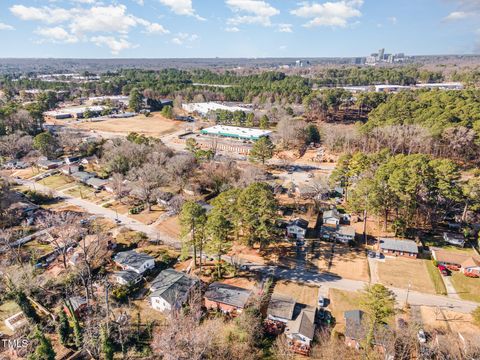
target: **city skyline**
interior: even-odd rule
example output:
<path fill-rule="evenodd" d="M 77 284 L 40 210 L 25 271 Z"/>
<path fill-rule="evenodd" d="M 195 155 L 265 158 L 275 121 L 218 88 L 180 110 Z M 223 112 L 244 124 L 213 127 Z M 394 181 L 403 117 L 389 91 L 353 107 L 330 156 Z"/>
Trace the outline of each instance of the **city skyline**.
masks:
<path fill-rule="evenodd" d="M 198 0 L 103 0 L 5 0 L 0 7 L 0 43 L 2 47 L 0 57 L 127 58 L 300 57 L 365 57 L 382 47 L 393 53 L 404 53 L 408 55 L 461 54 L 473 54 L 480 52 L 480 30 L 477 24 L 480 19 L 480 2 L 472 0 L 428 0 L 394 3 L 375 0 L 312 1 L 306 2 L 271 0 L 212 0 L 207 2 Z"/>

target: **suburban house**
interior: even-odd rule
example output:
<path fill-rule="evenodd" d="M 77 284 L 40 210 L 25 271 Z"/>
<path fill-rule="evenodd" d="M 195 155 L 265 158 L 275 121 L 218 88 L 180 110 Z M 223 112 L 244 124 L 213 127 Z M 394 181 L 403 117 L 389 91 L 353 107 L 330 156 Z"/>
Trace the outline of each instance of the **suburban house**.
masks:
<path fill-rule="evenodd" d="M 337 231 L 337 225 L 327 224 L 323 224 L 321 227 L 320 234 L 321 238 L 332 241 L 335 240 L 335 236 Z"/>
<path fill-rule="evenodd" d="M 335 240 L 342 243 L 347 244 L 351 242 L 355 241 L 355 228 L 351 226 L 344 226 L 340 225 L 336 231 L 335 234 Z"/>
<path fill-rule="evenodd" d="M 480 276 L 480 260 L 470 257 L 461 264 L 461 270 L 464 274 L 468 276 L 472 276 L 472 275 L 477 277 Z"/>
<path fill-rule="evenodd" d="M 155 259 L 149 255 L 131 250 L 130 251 L 120 252 L 114 256 L 113 261 L 120 267 L 124 270 L 130 270 L 135 272 L 139 274 L 143 274 L 146 271 L 155 267 Z"/>
<path fill-rule="evenodd" d="M 450 233 L 444 232 L 443 234 L 443 238 L 446 243 L 457 246 L 464 247 L 465 243 L 465 239 L 463 235 L 462 234 Z"/>
<path fill-rule="evenodd" d="M 38 167 L 46 170 L 55 169 L 59 167 L 62 163 L 62 161 L 56 160 L 41 159 L 37 161 L 37 165 Z"/>
<path fill-rule="evenodd" d="M 287 231 L 287 236 L 291 238 L 298 239 L 303 239 L 305 238 L 308 227 L 309 222 L 303 219 L 295 219 L 287 225 L 286 229 Z"/>
<path fill-rule="evenodd" d="M 82 171 L 77 171 L 79 172 L 72 173 L 71 176 L 76 180 L 83 183 L 86 183 L 87 180 L 94 177 L 96 175 L 94 174 Z"/>
<path fill-rule="evenodd" d="M 59 170 L 63 173 L 67 175 L 71 175 L 72 174 L 80 171 L 80 167 L 76 165 L 68 165 L 64 166 Z"/>
<path fill-rule="evenodd" d="M 297 317 L 293 320 L 288 321 L 286 326 L 285 333 L 291 348 L 296 352 L 303 355 L 309 355 L 311 343 L 313 341 L 315 333 L 315 327 L 316 308 L 308 306 L 301 310 Z"/>
<path fill-rule="evenodd" d="M 293 319 L 296 302 L 295 300 L 289 297 L 277 294 L 273 294 L 269 303 L 267 310 L 267 320 L 274 322 L 279 322 L 285 324 Z"/>
<path fill-rule="evenodd" d="M 379 241 L 379 250 L 386 255 L 395 256 L 400 256 L 412 258 L 417 258 L 418 254 L 418 247 L 415 241 L 404 239 L 380 238 Z"/>
<path fill-rule="evenodd" d="M 476 275 L 480 275 L 480 256 L 475 255 L 471 255 L 464 253 L 460 253 L 432 247 L 431 249 L 432 257 L 438 264 L 446 267 L 450 270 L 457 271 L 461 271 L 467 276 Z"/>
<path fill-rule="evenodd" d="M 352 347 L 359 349 L 360 347 L 360 341 L 366 336 L 364 325 L 365 313 L 360 310 L 353 310 L 344 312 L 345 328 L 345 342 L 347 346 Z"/>
<path fill-rule="evenodd" d="M 81 296 L 72 296 L 67 300 L 67 304 L 69 304 L 69 306 L 65 306 L 64 309 L 66 313 L 70 316 L 80 317 L 85 310 L 86 310 L 88 303 L 86 298 Z"/>
<path fill-rule="evenodd" d="M 150 288 L 152 292 L 150 296 L 150 302 L 153 309 L 160 311 L 169 311 L 175 308 L 181 307 L 188 299 L 199 283 L 199 280 L 173 269 L 166 269 L 159 274 L 153 281 Z"/>
<path fill-rule="evenodd" d="M 210 284 L 204 296 L 205 307 L 208 309 L 218 310 L 224 313 L 241 313 L 245 307 L 252 293 L 250 290 L 218 282 Z"/>
<path fill-rule="evenodd" d="M 337 209 L 331 209 L 333 210 L 328 210 L 323 212 L 323 217 L 322 215 L 323 220 L 323 224 L 336 225 L 337 227 L 340 223 L 341 217 L 342 219 L 341 215 Z"/>
<path fill-rule="evenodd" d="M 85 184 L 92 187 L 97 190 L 101 190 L 105 188 L 105 187 L 108 182 L 108 180 L 101 179 L 96 177 L 91 177 L 85 181 Z"/>
<path fill-rule="evenodd" d="M 142 281 L 143 278 L 142 275 L 134 271 L 128 270 L 124 270 L 113 273 L 113 278 L 116 283 L 120 285 L 128 286 L 132 286 L 137 284 Z"/>

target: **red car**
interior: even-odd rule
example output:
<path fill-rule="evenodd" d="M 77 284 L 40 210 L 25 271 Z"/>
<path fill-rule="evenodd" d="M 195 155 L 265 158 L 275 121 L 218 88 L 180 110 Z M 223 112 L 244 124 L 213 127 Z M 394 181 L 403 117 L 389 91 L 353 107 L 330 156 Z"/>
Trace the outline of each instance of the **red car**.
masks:
<path fill-rule="evenodd" d="M 441 273 L 443 276 L 447 276 L 449 275 L 449 271 L 448 270 L 445 266 L 441 265 L 438 265 L 438 268 Z"/>

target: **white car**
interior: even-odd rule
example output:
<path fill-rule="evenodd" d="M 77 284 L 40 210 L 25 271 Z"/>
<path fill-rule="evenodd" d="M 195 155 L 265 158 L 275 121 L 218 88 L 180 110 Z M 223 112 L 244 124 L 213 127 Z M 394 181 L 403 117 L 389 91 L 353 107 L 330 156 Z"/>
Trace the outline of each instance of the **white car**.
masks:
<path fill-rule="evenodd" d="M 423 344 L 427 342 L 426 334 L 425 334 L 424 330 L 420 329 L 417 334 L 418 341 Z"/>
<path fill-rule="evenodd" d="M 318 300 L 318 306 L 320 307 L 324 307 L 326 304 L 326 299 L 322 296 L 320 296 Z"/>

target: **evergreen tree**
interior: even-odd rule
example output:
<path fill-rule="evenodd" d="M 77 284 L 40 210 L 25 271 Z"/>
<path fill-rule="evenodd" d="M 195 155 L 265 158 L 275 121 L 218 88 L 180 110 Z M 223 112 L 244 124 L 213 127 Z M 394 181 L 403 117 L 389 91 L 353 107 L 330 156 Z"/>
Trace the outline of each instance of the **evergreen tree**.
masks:
<path fill-rule="evenodd" d="M 173 119 L 174 117 L 173 108 L 170 106 L 168 105 L 163 107 L 161 112 L 162 116 L 163 116 L 168 119 Z"/>
<path fill-rule="evenodd" d="M 203 229 L 206 222 L 206 211 L 201 205 L 194 201 L 188 201 L 183 204 L 182 209 L 180 215 L 181 233 L 183 238 L 186 239 L 186 243 L 193 247 L 194 255 L 194 261 L 195 267 L 197 262 L 197 248 L 203 244 L 203 240 L 204 234 Z"/>
<path fill-rule="evenodd" d="M 260 161 L 264 165 L 267 160 L 272 158 L 274 153 L 275 146 L 272 142 L 269 137 L 262 137 L 255 142 L 250 152 L 250 160 L 255 162 Z"/>
<path fill-rule="evenodd" d="M 129 104 L 129 108 L 131 111 L 138 112 L 142 109 L 143 105 L 143 96 L 141 92 L 140 92 L 138 88 L 133 88 L 130 93 Z"/>
<path fill-rule="evenodd" d="M 37 314 L 30 301 L 27 297 L 24 291 L 18 289 L 14 291 L 14 299 L 17 305 L 20 307 L 22 311 L 28 319 L 34 323 L 38 323 L 39 319 Z"/>
<path fill-rule="evenodd" d="M 31 360 L 55 360 L 56 354 L 53 348 L 51 341 L 40 331 L 37 326 L 34 333 L 34 338 L 39 342 L 36 348 L 34 353 L 28 358 Z"/>
<path fill-rule="evenodd" d="M 114 347 L 109 335 L 105 326 L 102 326 L 101 331 L 100 338 L 101 336 L 101 350 L 103 354 L 105 360 L 113 360 L 114 358 Z"/>
<path fill-rule="evenodd" d="M 263 115 L 260 119 L 259 124 L 260 128 L 264 129 L 268 129 L 269 127 L 269 119 L 267 115 Z"/>
<path fill-rule="evenodd" d="M 50 157 L 54 156 L 57 149 L 59 145 L 56 139 L 53 135 L 48 132 L 44 132 L 35 136 L 33 140 L 33 148 L 41 152 L 45 156 Z"/>
<path fill-rule="evenodd" d="M 61 344 L 65 346 L 68 346 L 70 338 L 70 336 L 72 332 L 67 316 L 64 310 L 62 309 L 59 314 L 59 319 L 57 325 L 57 333 L 58 333 Z"/>

